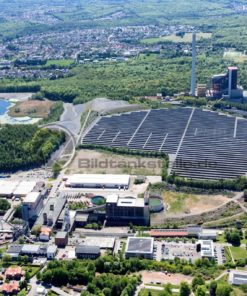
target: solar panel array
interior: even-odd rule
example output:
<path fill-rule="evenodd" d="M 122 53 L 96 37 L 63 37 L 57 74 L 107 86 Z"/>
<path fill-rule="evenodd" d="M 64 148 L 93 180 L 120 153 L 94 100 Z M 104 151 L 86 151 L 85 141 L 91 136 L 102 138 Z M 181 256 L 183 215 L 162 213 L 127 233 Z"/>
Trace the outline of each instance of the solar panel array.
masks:
<path fill-rule="evenodd" d="M 225 115 L 214 112 L 190 108 L 177 108 L 175 109 L 162 109 L 138 111 L 116 115 L 102 117 L 91 129 L 82 140 L 84 144 L 95 144 L 116 147 L 121 147 L 151 151 L 158 151 L 168 153 L 173 160 L 171 171 L 181 176 L 190 178 L 209 179 L 228 179 L 247 174 L 247 121 L 243 119 Z"/>

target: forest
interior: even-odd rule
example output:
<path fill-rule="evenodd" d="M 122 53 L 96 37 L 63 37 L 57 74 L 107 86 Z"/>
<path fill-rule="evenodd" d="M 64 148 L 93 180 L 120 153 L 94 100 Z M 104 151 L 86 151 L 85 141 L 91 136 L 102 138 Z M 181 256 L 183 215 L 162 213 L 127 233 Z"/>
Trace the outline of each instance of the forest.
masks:
<path fill-rule="evenodd" d="M 0 172 L 12 172 L 21 169 L 28 169 L 36 167 L 45 163 L 49 158 L 52 152 L 54 152 L 65 140 L 65 134 L 57 131 L 53 131 L 46 129 L 40 129 L 34 125 L 4 125 L 0 130 Z"/>

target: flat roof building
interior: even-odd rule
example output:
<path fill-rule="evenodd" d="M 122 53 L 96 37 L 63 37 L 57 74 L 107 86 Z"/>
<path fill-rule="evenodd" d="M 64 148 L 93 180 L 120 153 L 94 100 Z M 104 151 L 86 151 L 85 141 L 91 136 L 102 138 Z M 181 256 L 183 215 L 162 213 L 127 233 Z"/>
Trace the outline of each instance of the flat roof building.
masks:
<path fill-rule="evenodd" d="M 139 257 L 147 259 L 153 259 L 154 245 L 154 238 L 146 237 L 129 237 L 127 241 L 125 255 L 126 258 L 137 257 Z"/>
<path fill-rule="evenodd" d="M 108 195 L 106 199 L 106 215 L 107 223 L 116 225 L 127 224 L 133 222 L 134 224 L 147 225 L 149 224 L 150 216 L 149 205 L 144 198 L 126 197 L 120 197 L 116 194 Z"/>
<path fill-rule="evenodd" d="M 23 220 L 28 221 L 35 221 L 39 215 L 43 207 L 43 197 L 41 193 L 39 192 L 29 192 L 24 198 L 22 205 L 22 216 Z"/>
<path fill-rule="evenodd" d="M 68 242 L 68 233 L 64 231 L 61 231 L 57 232 L 57 233 L 55 237 L 55 242 L 56 246 L 60 247 L 64 247 L 67 246 Z"/>
<path fill-rule="evenodd" d="M 29 193 L 32 192 L 35 187 L 37 183 L 36 181 L 21 181 L 16 188 L 13 193 L 14 196 L 18 196 L 21 197 L 25 196 Z"/>
<path fill-rule="evenodd" d="M 109 188 L 113 189 L 114 188 L 119 189 L 123 188 L 127 189 L 129 186 L 130 180 L 130 176 L 128 175 L 106 174 L 74 174 L 76 175 L 69 176 L 65 182 L 65 186 L 75 188 Z"/>
<path fill-rule="evenodd" d="M 247 283 L 247 271 L 231 270 L 229 275 L 229 279 L 228 280 L 230 284 L 235 285 L 246 285 Z"/>
<path fill-rule="evenodd" d="M 77 245 L 75 248 L 75 253 L 77 258 L 80 259 L 95 259 L 100 256 L 100 247 L 98 246 L 93 246 Z"/>
<path fill-rule="evenodd" d="M 201 256 L 202 258 L 206 258 L 210 259 L 214 258 L 214 244 L 212 240 L 199 240 L 198 243 L 200 244 L 201 248 Z"/>
<path fill-rule="evenodd" d="M 18 181 L 14 181 L 0 180 L 0 196 L 3 197 L 12 197 L 13 195 L 13 193 L 19 183 Z"/>

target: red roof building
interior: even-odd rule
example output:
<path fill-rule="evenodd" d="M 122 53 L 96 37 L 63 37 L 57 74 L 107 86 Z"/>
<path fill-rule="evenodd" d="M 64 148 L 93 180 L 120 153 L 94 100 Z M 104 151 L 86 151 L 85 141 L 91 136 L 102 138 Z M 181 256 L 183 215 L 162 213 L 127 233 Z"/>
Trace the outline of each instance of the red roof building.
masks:
<path fill-rule="evenodd" d="M 3 294 L 6 295 L 14 295 L 18 294 L 19 290 L 19 283 L 17 282 L 11 282 L 9 283 L 4 283 L 1 288 L 0 288 Z"/>
<path fill-rule="evenodd" d="M 153 229 L 150 231 L 150 235 L 153 237 L 187 237 L 189 233 L 188 233 L 187 229 Z"/>

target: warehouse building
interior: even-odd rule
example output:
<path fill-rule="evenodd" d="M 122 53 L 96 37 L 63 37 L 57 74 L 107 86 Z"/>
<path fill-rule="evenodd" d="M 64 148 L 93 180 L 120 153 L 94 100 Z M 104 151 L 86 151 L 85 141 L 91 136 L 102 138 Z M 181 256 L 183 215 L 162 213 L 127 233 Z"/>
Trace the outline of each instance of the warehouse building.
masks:
<path fill-rule="evenodd" d="M 131 222 L 135 224 L 144 225 L 148 225 L 150 221 L 150 213 L 149 208 L 148 199 L 131 197 L 119 197 L 117 194 L 107 195 L 106 202 L 106 219 L 108 224 L 119 225 L 129 224 Z"/>
<path fill-rule="evenodd" d="M 105 174 L 104 174 L 74 174 L 76 175 L 69 176 L 65 181 L 65 185 L 66 187 L 79 188 L 99 188 L 106 189 L 104 188 L 113 189 L 127 189 L 129 188 L 130 180 L 130 176 L 128 175 Z"/>
<path fill-rule="evenodd" d="M 47 259 L 52 259 L 56 256 L 57 250 L 57 246 L 53 245 L 30 244 L 22 244 L 24 245 L 18 244 L 11 244 L 8 249 L 6 253 L 11 256 L 12 259 L 17 259 L 19 255 L 23 256 L 25 255 L 30 258 L 39 257 L 47 257 Z"/>
<path fill-rule="evenodd" d="M 133 257 L 138 257 L 148 259 L 153 259 L 154 247 L 154 239 L 149 237 L 129 237 L 127 241 L 125 255 L 126 259 Z"/>

